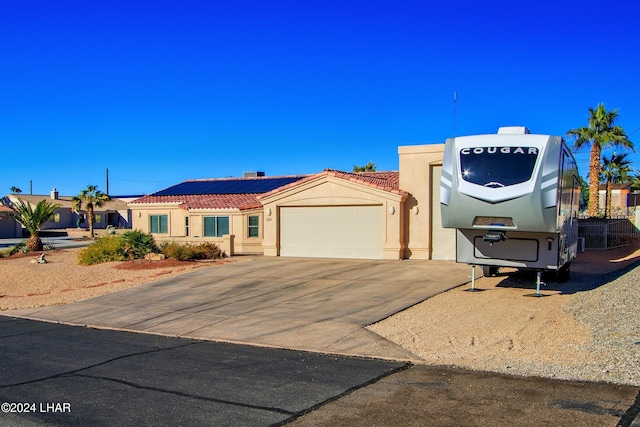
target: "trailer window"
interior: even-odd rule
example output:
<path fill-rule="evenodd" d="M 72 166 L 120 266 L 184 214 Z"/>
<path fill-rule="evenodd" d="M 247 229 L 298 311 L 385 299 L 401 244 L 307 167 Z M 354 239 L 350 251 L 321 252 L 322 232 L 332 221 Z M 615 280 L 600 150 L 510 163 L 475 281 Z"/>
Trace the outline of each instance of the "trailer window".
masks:
<path fill-rule="evenodd" d="M 534 147 L 474 147 L 461 149 L 459 153 L 462 178 L 466 181 L 491 188 L 498 188 L 526 182 L 531 178 L 538 154 L 538 149 Z"/>

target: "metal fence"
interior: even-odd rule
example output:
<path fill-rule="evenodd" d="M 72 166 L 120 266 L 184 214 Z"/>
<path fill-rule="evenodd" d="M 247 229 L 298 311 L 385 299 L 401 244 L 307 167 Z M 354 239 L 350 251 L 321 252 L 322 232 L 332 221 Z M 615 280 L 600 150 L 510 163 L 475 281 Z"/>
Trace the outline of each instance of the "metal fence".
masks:
<path fill-rule="evenodd" d="M 610 249 L 626 245 L 640 239 L 640 230 L 628 219 L 593 219 L 579 219 L 579 225 L 578 236 L 585 239 L 585 249 Z"/>

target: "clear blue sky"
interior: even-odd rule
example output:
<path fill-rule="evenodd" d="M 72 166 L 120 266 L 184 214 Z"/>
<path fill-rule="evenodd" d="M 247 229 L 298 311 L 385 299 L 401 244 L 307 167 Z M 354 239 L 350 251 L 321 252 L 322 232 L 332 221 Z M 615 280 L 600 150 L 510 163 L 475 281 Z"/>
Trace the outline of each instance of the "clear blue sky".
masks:
<path fill-rule="evenodd" d="M 313 0 L 271 1 L 112 1 L 22 1 L 3 1 L 0 10 L 0 137 L 2 152 L 0 196 L 16 185 L 25 193 L 46 194 L 55 186 L 63 195 L 75 195 L 91 183 L 105 191 L 105 172 L 108 167 L 110 193 L 116 195 L 151 193 L 187 179 L 236 176 L 255 169 L 274 175 L 317 173 L 325 168 L 351 170 L 354 164 L 376 163 L 378 170 L 398 170 L 397 146 L 440 143 L 454 134 L 454 90 L 457 94 L 455 134 L 494 133 L 500 125 L 525 125 L 535 133 L 564 135 L 568 129 L 586 125 L 589 107 L 604 101 L 608 109 L 619 108 L 620 123 L 630 134 L 640 127 L 640 25 L 636 1 L 411 1 L 317 1 Z M 588 151 L 577 156 L 582 175 L 586 175 Z M 640 154 L 633 154 L 634 169 L 640 169 Z M 640 150 L 640 130 L 631 137 Z"/>

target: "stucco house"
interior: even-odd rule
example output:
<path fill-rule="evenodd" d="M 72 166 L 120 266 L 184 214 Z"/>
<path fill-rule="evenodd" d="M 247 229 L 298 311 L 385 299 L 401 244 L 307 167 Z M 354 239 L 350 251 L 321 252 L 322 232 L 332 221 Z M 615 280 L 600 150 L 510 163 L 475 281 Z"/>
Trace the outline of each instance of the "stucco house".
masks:
<path fill-rule="evenodd" d="M 5 197 L 11 204 L 21 200 L 34 206 L 42 200 L 46 200 L 54 204 L 60 205 L 52 217 L 41 228 L 42 230 L 63 229 L 77 228 L 78 226 L 84 228 L 88 227 L 88 222 L 86 216 L 86 211 L 74 212 L 72 208 L 72 196 L 61 196 L 55 188 L 47 195 L 37 195 L 11 194 Z M 127 205 L 128 201 L 138 198 L 138 196 L 132 196 L 129 198 L 120 198 L 114 197 L 99 208 L 94 208 L 94 229 L 103 229 L 110 225 L 117 228 L 130 228 L 130 213 Z"/>
<path fill-rule="evenodd" d="M 189 180 L 143 197 L 128 203 L 132 213 L 132 228 L 152 234 L 157 241 L 194 242 L 211 241 L 219 245 L 229 255 L 240 253 L 262 253 L 263 225 L 263 208 L 258 199 L 259 195 L 304 178 L 306 176 L 265 177 L 263 173 L 256 173 L 255 176 L 247 176 L 240 178 L 228 178 Z"/>
<path fill-rule="evenodd" d="M 8 213 L 13 211 L 9 207 L 2 204 L 0 204 L 0 238 L 21 238 L 22 236 L 21 225 L 8 215 Z"/>
<path fill-rule="evenodd" d="M 442 228 L 440 219 L 439 186 L 444 144 L 398 147 L 400 171 L 354 173 L 328 169 L 312 175 L 281 177 L 260 176 L 186 181 L 129 203 L 132 214 L 132 227 L 153 234 L 157 240 L 192 241 L 210 240 L 218 243 L 229 253 L 259 253 L 268 256 L 284 256 L 383 259 L 455 259 L 455 230 Z"/>
<path fill-rule="evenodd" d="M 631 189 L 631 183 L 624 183 L 622 184 L 612 184 L 611 195 L 610 193 L 611 201 L 611 213 L 613 216 L 620 215 L 626 215 L 636 208 L 640 200 L 638 192 Z M 606 192 L 607 184 L 599 184 L 599 204 L 600 210 L 604 212 L 606 200 Z"/>

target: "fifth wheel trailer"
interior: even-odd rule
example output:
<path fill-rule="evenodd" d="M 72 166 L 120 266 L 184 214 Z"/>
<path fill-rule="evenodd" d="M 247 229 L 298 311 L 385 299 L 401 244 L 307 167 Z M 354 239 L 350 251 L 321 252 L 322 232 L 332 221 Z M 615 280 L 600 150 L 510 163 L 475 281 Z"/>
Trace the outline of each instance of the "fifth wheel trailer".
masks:
<path fill-rule="evenodd" d="M 571 261 L 576 257 L 578 236 L 578 217 L 580 182 L 575 159 L 561 137 L 533 134 L 525 127 L 506 127 L 499 129 L 497 134 L 475 135 L 451 138 L 446 140 L 442 170 L 440 199 L 442 223 L 444 227 L 456 229 L 456 261 L 482 267 L 485 275 L 495 275 L 501 267 L 537 270 L 539 284 L 541 271 L 555 272 L 559 281 L 566 281 L 569 277 Z"/>

